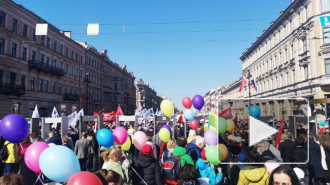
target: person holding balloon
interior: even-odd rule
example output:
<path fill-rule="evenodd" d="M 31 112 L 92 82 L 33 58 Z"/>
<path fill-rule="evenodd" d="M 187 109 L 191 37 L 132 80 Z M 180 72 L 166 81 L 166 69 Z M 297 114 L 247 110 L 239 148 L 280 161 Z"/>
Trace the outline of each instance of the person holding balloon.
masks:
<path fill-rule="evenodd" d="M 196 163 L 197 168 L 198 166 L 199 175 L 200 173 L 200 178 L 208 178 L 209 180 L 209 184 L 212 185 L 217 185 L 222 181 L 223 175 L 222 170 L 219 166 L 217 169 L 219 173 L 216 176 L 213 168 L 209 165 L 207 160 L 206 157 L 206 152 L 204 149 L 201 153 L 200 157 Z"/>

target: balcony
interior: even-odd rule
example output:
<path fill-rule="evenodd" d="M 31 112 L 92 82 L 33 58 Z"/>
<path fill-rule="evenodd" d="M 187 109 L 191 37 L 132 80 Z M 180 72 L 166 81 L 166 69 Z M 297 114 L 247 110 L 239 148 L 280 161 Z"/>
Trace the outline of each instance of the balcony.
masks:
<path fill-rule="evenodd" d="M 26 94 L 26 90 L 24 85 L 15 85 L 7 83 L 0 83 L 0 93 L 2 93 L 6 95 L 6 96 L 11 95 L 15 95 L 20 96 Z"/>
<path fill-rule="evenodd" d="M 35 69 L 39 72 L 43 71 L 45 73 L 50 73 L 52 75 L 57 75 L 59 77 L 64 76 L 64 74 L 65 74 L 63 69 L 49 65 L 48 65 L 44 63 L 43 62 L 30 60 L 29 63 L 29 69 Z"/>
<path fill-rule="evenodd" d="M 64 93 L 63 98 L 64 101 L 75 101 L 73 102 L 79 101 L 79 95 L 78 94 Z"/>

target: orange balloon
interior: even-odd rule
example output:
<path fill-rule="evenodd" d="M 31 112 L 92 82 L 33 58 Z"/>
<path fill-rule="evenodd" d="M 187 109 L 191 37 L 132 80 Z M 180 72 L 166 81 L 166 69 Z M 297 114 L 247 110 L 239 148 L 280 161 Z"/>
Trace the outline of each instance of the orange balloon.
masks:
<path fill-rule="evenodd" d="M 221 155 L 221 161 L 222 161 L 227 158 L 228 152 L 228 151 L 227 147 L 223 144 L 218 144 L 219 149 L 220 149 L 222 157 Z"/>
<path fill-rule="evenodd" d="M 232 119 L 227 119 L 227 123 L 228 125 L 227 130 L 230 134 L 235 128 L 235 125 Z"/>

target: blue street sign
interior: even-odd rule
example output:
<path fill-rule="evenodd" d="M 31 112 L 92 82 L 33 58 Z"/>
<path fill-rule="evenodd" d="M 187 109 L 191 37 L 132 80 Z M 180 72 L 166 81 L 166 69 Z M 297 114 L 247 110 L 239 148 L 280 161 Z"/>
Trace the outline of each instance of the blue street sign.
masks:
<path fill-rule="evenodd" d="M 323 27 L 330 27 L 330 16 L 320 16 L 320 20 L 322 28 Z"/>

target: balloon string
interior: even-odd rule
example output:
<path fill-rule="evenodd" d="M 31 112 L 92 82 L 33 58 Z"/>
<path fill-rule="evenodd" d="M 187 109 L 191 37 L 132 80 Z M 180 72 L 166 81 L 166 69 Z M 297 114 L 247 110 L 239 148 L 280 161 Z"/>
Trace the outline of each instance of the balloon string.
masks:
<path fill-rule="evenodd" d="M 36 175 L 38 176 L 36 182 L 35 181 L 34 185 L 38 182 L 38 180 L 43 184 L 41 185 L 45 185 L 43 181 L 43 179 L 42 181 L 43 177 L 42 173 L 38 174 L 40 175 Z M 41 178 L 42 178 L 42 179 L 41 179 Z"/>

